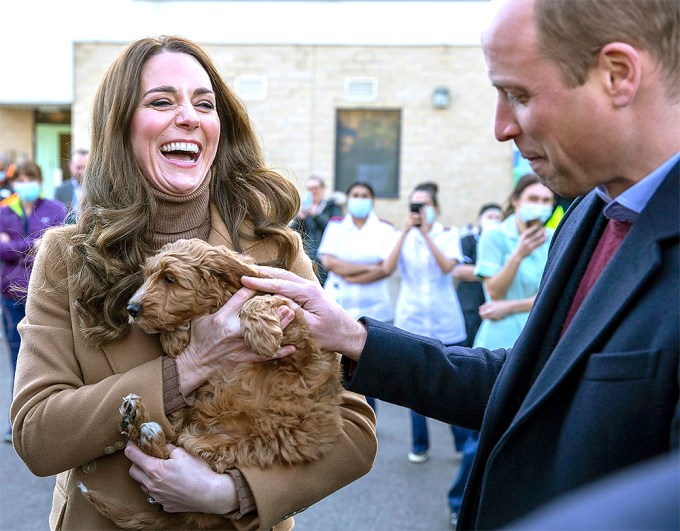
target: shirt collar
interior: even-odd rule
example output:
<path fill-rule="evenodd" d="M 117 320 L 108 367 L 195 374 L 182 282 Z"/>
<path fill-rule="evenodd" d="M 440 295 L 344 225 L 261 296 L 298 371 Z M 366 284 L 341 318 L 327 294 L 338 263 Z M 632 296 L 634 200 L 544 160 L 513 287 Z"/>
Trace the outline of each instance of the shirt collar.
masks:
<path fill-rule="evenodd" d="M 626 190 L 614 199 L 611 198 L 603 185 L 597 187 L 596 192 L 601 199 L 606 203 L 603 212 L 607 218 L 619 221 L 631 222 L 635 222 L 642 211 L 656 191 L 669 171 L 680 159 L 680 152 L 678 152 L 663 163 L 640 181 Z"/>

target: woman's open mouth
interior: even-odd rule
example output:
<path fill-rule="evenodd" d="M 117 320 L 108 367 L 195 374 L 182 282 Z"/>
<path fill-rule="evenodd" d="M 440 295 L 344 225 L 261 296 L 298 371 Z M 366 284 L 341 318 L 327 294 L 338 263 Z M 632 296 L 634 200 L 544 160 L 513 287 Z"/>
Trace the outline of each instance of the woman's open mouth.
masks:
<path fill-rule="evenodd" d="M 171 142 L 161 146 L 160 150 L 164 157 L 171 160 L 183 162 L 196 162 L 200 153 L 200 148 L 198 144 L 186 142 Z"/>

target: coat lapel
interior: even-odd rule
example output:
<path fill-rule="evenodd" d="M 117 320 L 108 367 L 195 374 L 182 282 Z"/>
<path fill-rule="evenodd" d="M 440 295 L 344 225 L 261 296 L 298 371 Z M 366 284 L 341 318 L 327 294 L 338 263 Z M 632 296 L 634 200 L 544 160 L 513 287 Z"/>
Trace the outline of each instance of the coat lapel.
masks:
<path fill-rule="evenodd" d="M 480 440 L 480 448 L 489 443 L 488 452 L 502 436 L 515 417 L 521 402 L 517 399 L 524 396 L 531 384 L 534 368 L 551 353 L 559 337 L 559 330 L 566 317 L 571 299 L 588 261 L 588 250 L 594 247 L 599 235 L 599 225 L 603 203 L 596 195 L 592 194 L 575 201 L 555 234 L 537 298 L 526 326 L 512 349 L 508 354 L 509 359 L 504 365 L 502 374 L 499 378 L 500 385 L 495 386 L 485 418 L 483 432 L 490 434 Z"/>
<path fill-rule="evenodd" d="M 615 324 L 625 308 L 632 304 L 647 282 L 661 266 L 660 241 L 678 237 L 679 227 L 677 202 L 678 198 L 678 166 L 676 166 L 665 179 L 637 220 L 615 254 L 605 268 L 584 301 L 569 327 L 547 359 L 545 366 L 530 389 L 520 409 L 516 421 L 528 414 L 550 393 L 580 359 L 591 352 L 594 346 Z M 565 319 L 555 319 L 561 322 Z"/>

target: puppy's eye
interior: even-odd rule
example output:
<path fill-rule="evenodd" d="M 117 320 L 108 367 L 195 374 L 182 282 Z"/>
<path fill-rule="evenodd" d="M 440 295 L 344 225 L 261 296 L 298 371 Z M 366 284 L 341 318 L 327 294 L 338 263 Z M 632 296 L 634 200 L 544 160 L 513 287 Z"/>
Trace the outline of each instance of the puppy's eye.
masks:
<path fill-rule="evenodd" d="M 165 277 L 163 279 L 163 283 L 166 284 L 172 284 L 176 282 L 176 278 L 170 275 L 165 275 Z"/>

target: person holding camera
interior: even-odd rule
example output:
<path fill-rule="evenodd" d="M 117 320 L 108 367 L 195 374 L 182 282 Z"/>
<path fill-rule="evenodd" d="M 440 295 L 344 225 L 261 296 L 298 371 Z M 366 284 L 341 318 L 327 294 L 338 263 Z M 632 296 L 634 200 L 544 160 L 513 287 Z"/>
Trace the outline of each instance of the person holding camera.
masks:
<path fill-rule="evenodd" d="M 475 274 L 482 279 L 486 301 L 479 310 L 482 321 L 472 347 L 497 348 L 511 348 L 522 331 L 535 298 L 546 262 L 553 229 L 545 229 L 545 224 L 553 213 L 555 197 L 553 192 L 540 182 L 536 174 L 526 174 L 518 180 L 509 199 L 504 220 L 499 227 L 483 232 L 478 244 Z"/>
<path fill-rule="evenodd" d="M 408 199 L 410 211 L 405 221 L 404 229 L 384 265 L 386 274 L 391 274 L 398 265 L 401 280 L 395 311 L 394 325 L 406 331 L 441 340 L 446 345 L 460 345 L 466 340 L 466 329 L 463 313 L 453 283 L 453 269 L 462 259 L 458 231 L 442 225 L 437 219 L 438 203 L 437 199 L 438 187 L 435 182 L 425 182 L 416 186 Z M 423 463 L 429 458 L 429 436 L 426 417 L 411 410 L 412 446 L 407 458 L 413 463 Z"/>

